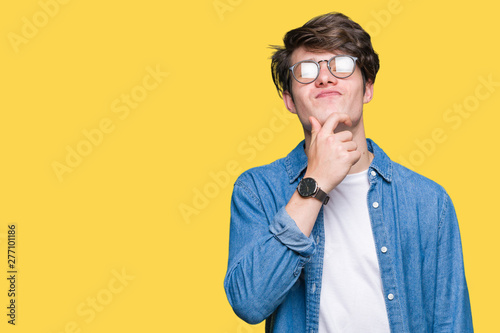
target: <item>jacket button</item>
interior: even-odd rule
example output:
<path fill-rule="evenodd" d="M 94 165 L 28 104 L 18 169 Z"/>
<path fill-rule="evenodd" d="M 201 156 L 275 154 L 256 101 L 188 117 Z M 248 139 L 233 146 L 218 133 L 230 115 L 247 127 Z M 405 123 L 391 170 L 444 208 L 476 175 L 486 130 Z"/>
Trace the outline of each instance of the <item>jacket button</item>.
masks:
<path fill-rule="evenodd" d="M 387 296 L 389 300 L 393 301 L 392 300 L 394 299 L 394 295 L 391 293 L 392 294 L 388 294 L 388 296 Z"/>
<path fill-rule="evenodd" d="M 379 207 L 379 203 L 377 202 L 373 202 L 372 206 L 375 208 L 378 208 Z"/>
<path fill-rule="evenodd" d="M 381 246 L 381 251 L 382 253 L 386 253 L 388 251 L 387 247 L 383 246 L 382 248 Z"/>

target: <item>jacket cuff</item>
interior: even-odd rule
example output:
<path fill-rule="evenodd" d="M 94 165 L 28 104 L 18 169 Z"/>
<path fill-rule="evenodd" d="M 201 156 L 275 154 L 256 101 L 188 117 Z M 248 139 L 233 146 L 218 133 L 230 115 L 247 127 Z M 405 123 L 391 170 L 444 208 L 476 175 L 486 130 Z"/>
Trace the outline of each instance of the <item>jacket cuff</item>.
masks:
<path fill-rule="evenodd" d="M 295 222 L 286 211 L 285 207 L 282 207 L 276 214 L 269 227 L 270 232 L 283 244 L 303 257 L 309 257 L 315 252 L 315 244 L 312 238 L 308 238 L 298 227 Z"/>

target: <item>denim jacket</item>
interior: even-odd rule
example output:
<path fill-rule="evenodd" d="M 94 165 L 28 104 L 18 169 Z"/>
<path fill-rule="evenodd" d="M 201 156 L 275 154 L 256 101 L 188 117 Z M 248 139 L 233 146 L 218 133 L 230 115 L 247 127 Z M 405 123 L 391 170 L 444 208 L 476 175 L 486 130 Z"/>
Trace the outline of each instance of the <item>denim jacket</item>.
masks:
<path fill-rule="evenodd" d="M 460 234 L 453 204 L 444 189 L 432 181 L 394 162 L 371 140 L 367 139 L 368 149 L 375 155 L 368 171 L 370 186 L 367 199 L 391 332 L 451 332 L 458 333 L 473 332 L 471 310 L 464 270 Z M 311 235 L 306 237 L 287 213 L 285 207 L 303 176 L 308 163 L 303 140 L 289 155 L 270 164 L 245 171 L 235 182 L 232 197 L 228 269 L 223 283 L 229 302 L 238 316 L 248 323 L 255 324 L 266 320 L 266 332 L 318 332 L 318 325 L 323 262 L 325 258 L 323 208 L 319 213 Z"/>

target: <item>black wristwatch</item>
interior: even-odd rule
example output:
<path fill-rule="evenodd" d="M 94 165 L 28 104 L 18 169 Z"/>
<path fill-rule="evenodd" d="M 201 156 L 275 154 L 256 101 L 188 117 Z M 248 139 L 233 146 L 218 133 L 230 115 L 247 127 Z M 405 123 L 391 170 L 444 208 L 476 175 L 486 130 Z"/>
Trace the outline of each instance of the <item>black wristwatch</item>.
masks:
<path fill-rule="evenodd" d="M 324 191 L 320 189 L 316 181 L 312 178 L 303 178 L 299 183 L 297 189 L 298 193 L 303 197 L 307 198 L 308 197 L 312 197 L 317 199 L 322 202 L 323 206 L 327 204 L 329 200 L 329 196 Z"/>

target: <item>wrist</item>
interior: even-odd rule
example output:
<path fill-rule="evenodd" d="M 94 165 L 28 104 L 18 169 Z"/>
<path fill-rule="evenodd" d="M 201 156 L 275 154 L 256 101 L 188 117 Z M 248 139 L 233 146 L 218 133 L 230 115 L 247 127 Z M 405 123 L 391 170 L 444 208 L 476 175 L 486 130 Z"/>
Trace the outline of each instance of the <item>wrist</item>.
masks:
<path fill-rule="evenodd" d="M 328 194 L 335 186 L 329 183 L 332 183 L 327 179 L 320 176 L 314 173 L 308 173 L 307 170 L 303 178 L 312 178 L 316 181 L 319 188 Z"/>
<path fill-rule="evenodd" d="M 299 183 L 297 187 L 297 191 L 301 197 L 306 198 L 314 198 L 320 201 L 324 205 L 328 204 L 329 198 L 328 193 L 323 190 L 319 185 L 316 179 L 312 177 L 304 177 Z"/>

